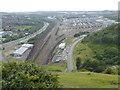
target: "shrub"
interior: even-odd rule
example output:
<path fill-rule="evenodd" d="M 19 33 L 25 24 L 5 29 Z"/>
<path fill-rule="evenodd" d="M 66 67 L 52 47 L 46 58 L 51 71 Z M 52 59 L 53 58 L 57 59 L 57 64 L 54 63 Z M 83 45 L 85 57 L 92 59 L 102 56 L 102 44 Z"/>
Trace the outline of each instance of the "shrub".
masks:
<path fill-rule="evenodd" d="M 112 68 L 108 68 L 103 72 L 106 74 L 115 74 L 114 70 Z"/>
<path fill-rule="evenodd" d="M 42 68 L 32 63 L 24 62 L 18 62 L 20 63 L 13 62 L 9 62 L 7 63 L 3 63 L 2 68 L 2 84 L 3 88 L 57 88 L 59 86 L 58 77 L 58 76 L 52 74 L 47 72 Z"/>

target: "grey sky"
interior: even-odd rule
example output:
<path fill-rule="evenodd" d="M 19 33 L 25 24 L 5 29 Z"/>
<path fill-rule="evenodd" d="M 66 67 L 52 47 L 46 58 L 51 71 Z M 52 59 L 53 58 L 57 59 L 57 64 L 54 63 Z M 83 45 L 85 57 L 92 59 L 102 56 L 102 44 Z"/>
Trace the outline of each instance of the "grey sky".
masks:
<path fill-rule="evenodd" d="M 28 11 L 59 11 L 63 10 L 74 11 L 85 11 L 100 10 L 117 10 L 118 8 L 118 1 L 120 0 L 1 0 L 0 3 L 1 4 L 0 7 L 0 12 L 19 12 L 23 11 L 21 12 Z"/>

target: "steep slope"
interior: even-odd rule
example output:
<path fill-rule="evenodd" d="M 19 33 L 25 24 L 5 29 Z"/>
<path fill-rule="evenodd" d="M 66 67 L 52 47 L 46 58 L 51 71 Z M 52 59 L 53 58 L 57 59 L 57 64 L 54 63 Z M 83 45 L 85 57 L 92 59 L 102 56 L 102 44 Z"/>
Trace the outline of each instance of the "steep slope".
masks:
<path fill-rule="evenodd" d="M 80 66 L 80 69 L 84 69 L 83 68 L 88 70 L 91 71 L 99 72 L 103 72 L 107 67 L 114 66 L 118 65 L 118 61 L 120 57 L 117 55 L 120 55 L 120 52 L 118 50 L 118 46 L 120 46 L 120 43 L 118 41 L 118 36 L 120 36 L 120 33 L 118 33 L 118 26 L 120 26 L 120 24 L 115 24 L 110 26 L 106 28 L 105 28 L 102 30 L 89 35 L 82 40 L 82 42 L 77 45 L 74 51 L 74 57 L 76 56 L 79 57 L 82 63 Z M 76 58 L 73 59 L 77 60 L 76 59 Z"/>

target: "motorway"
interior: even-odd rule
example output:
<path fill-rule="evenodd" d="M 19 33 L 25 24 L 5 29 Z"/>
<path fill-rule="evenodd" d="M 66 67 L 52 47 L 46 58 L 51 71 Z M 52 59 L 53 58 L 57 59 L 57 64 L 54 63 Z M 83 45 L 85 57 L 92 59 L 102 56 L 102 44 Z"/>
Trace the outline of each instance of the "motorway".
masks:
<path fill-rule="evenodd" d="M 49 23 L 44 22 L 44 25 L 41 29 L 34 33 L 24 37 L 17 40 L 16 40 L 3 44 L 2 45 L 3 48 L 6 48 L 14 46 L 20 43 L 25 42 L 31 38 L 32 38 L 46 30 L 49 25 Z"/>

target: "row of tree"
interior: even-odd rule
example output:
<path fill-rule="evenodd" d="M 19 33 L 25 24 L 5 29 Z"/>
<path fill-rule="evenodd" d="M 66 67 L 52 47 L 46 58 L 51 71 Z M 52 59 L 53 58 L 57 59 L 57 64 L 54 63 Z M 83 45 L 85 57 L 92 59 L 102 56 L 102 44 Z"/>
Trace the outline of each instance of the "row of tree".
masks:
<path fill-rule="evenodd" d="M 120 67 L 115 68 L 117 69 L 112 69 L 112 68 L 107 66 L 104 61 L 94 60 L 86 59 L 88 60 L 86 60 L 82 63 L 81 64 L 81 59 L 82 58 L 78 57 L 76 59 L 76 65 L 77 71 L 88 71 L 100 73 L 111 74 L 116 74 L 120 75 Z"/>

